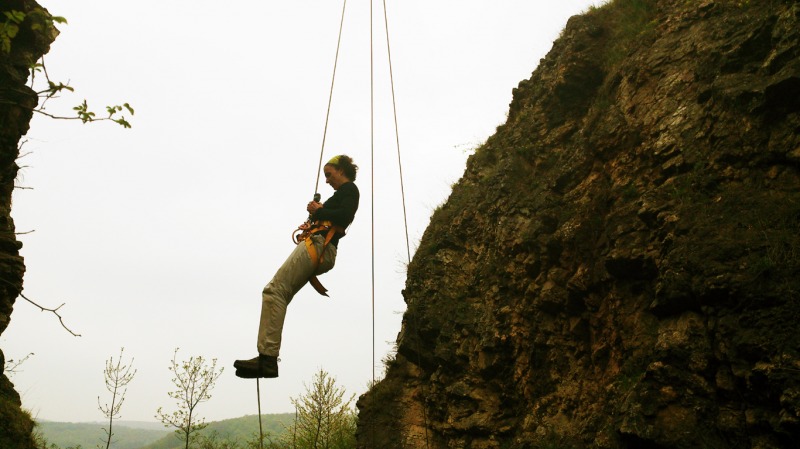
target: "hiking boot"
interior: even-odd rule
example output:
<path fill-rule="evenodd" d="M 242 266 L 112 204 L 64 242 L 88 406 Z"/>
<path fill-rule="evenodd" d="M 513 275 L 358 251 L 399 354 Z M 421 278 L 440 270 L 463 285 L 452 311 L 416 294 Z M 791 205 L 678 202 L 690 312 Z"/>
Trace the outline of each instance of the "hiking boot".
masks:
<path fill-rule="evenodd" d="M 236 376 L 242 378 L 274 378 L 278 377 L 277 357 L 260 354 L 259 356 L 249 360 L 236 360 L 233 365 L 236 369 Z"/>

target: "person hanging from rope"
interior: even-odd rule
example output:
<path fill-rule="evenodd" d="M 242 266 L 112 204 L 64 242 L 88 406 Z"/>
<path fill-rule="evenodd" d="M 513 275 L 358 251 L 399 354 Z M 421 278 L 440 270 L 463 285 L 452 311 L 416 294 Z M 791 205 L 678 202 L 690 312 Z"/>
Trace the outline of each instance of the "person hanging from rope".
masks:
<path fill-rule="evenodd" d="M 252 359 L 235 361 L 236 375 L 241 378 L 278 378 L 278 359 L 285 316 L 287 307 L 295 294 L 309 281 L 320 294 L 327 296 L 325 289 L 315 277 L 332 269 L 335 262 L 339 240 L 345 235 L 344 231 L 353 220 L 358 207 L 360 194 L 355 182 L 358 166 L 354 164 L 352 158 L 346 155 L 337 155 L 327 162 L 323 169 L 326 181 L 336 192 L 326 201 L 320 204 L 317 199 L 308 203 L 309 220 L 298 228 L 299 236 L 295 236 L 297 246 L 262 291 L 262 305 L 257 342 L 258 356 Z"/>

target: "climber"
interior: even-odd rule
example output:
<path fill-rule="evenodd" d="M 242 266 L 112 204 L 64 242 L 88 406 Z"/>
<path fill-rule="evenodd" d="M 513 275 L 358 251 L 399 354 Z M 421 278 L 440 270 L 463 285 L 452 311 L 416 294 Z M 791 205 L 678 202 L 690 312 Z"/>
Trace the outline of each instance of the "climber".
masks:
<path fill-rule="evenodd" d="M 344 231 L 352 221 L 357 210 L 359 201 L 359 190 L 354 183 L 358 168 L 348 155 L 338 155 L 329 160 L 323 168 L 326 181 L 336 192 L 322 204 L 316 200 L 309 202 L 306 209 L 309 214 L 309 221 L 300 226 L 301 235 L 296 247 L 271 280 L 262 290 L 262 305 L 257 342 L 258 356 L 250 360 L 235 360 L 236 376 L 243 378 L 273 378 L 278 377 L 277 359 L 279 354 L 283 326 L 287 307 L 292 298 L 309 280 L 317 291 L 324 295 L 324 289 L 316 280 L 316 275 L 322 274 L 333 268 L 337 252 L 338 241 L 344 236 Z"/>

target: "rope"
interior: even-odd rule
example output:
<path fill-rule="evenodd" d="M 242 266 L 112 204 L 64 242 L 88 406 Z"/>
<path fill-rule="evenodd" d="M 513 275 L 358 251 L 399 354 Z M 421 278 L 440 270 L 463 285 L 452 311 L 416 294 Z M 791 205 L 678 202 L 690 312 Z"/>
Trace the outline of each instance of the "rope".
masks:
<path fill-rule="evenodd" d="M 256 378 L 257 392 L 258 411 L 259 431 L 260 438 L 259 441 L 259 449 L 263 449 L 263 442 L 264 436 L 263 437 L 262 415 L 261 409 L 260 392 L 260 387 L 259 378 Z"/>
<path fill-rule="evenodd" d="M 375 213 L 374 200 L 375 196 L 374 169 L 374 84 L 373 17 L 373 0 L 370 0 L 370 7 L 369 11 L 370 15 L 370 138 L 371 186 L 371 291 L 372 347 L 372 383 L 371 388 L 375 388 L 376 382 L 375 370 L 376 364 L 376 360 L 375 356 L 376 352 L 375 301 Z M 371 447 L 375 447 L 375 438 L 374 419 L 369 424 L 370 433 Z"/>
<path fill-rule="evenodd" d="M 371 148 L 370 152 L 371 172 L 371 283 L 372 327 L 372 382 L 374 386 L 376 381 L 375 370 L 376 363 L 375 356 L 376 349 L 375 342 L 376 333 L 375 324 L 375 225 L 374 200 L 375 196 L 374 169 L 374 83 L 373 30 L 373 1 L 370 0 L 370 136 Z"/>
<path fill-rule="evenodd" d="M 395 131 L 395 138 L 399 171 L 405 235 L 407 255 L 407 260 L 410 265 L 411 261 L 410 247 L 404 185 L 399 134 L 399 130 L 397 117 L 396 98 L 394 84 L 392 59 L 391 52 L 389 27 L 386 0 L 383 0 L 383 10 L 386 45 L 389 69 L 393 111 L 393 116 Z M 425 448 L 429 447 L 428 423 L 427 412 L 424 403 L 422 408 L 425 432 Z M 373 348 L 374 346 L 374 276 L 373 274 Z M 419 346 L 419 341 L 417 338 L 417 343 L 418 365 L 421 366 Z M 421 383 L 423 401 L 426 396 L 424 383 Z M 373 381 L 374 379 L 374 348 L 373 350 Z M 373 273 L 374 271 L 374 249 L 373 251 Z M 372 34 L 371 36 L 371 55 L 372 53 Z M 369 19 L 372 25 L 372 13 Z M 373 242 L 374 240 L 374 224 L 373 226 Z"/>
<path fill-rule="evenodd" d="M 399 131 L 397 117 L 396 99 L 394 85 L 392 61 L 389 34 L 389 28 L 386 7 L 386 1 L 383 0 L 384 12 L 384 22 L 385 26 L 387 50 L 391 90 L 396 143 L 400 182 L 405 234 L 407 254 L 407 260 L 409 264 L 411 262 L 406 202 L 405 201 L 404 180 L 403 173 L 400 150 Z"/>
<path fill-rule="evenodd" d="M 333 94 L 340 47 L 347 0 L 343 0 L 343 4 L 337 43 L 337 47 L 336 51 L 332 76 L 328 103 L 321 147 L 314 193 L 318 191 L 324 151 L 329 120 Z"/>

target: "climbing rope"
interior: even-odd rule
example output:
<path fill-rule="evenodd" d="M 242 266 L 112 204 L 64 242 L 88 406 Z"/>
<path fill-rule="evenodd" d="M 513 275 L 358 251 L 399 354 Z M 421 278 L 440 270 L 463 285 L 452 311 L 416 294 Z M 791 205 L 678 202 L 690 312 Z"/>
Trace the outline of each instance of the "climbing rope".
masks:
<path fill-rule="evenodd" d="M 389 29 L 388 14 L 385 0 L 383 0 L 383 12 L 386 46 L 391 90 L 396 149 L 399 172 L 405 237 L 407 257 L 407 263 L 411 262 L 409 237 L 403 173 L 396 102 Z M 374 236 L 374 207 L 373 205 L 372 240 L 373 244 L 372 255 L 373 277 L 372 281 L 373 351 L 373 385 L 376 378 L 374 374 L 375 364 L 375 286 L 374 267 L 375 263 Z M 371 100 L 374 81 L 372 68 L 373 52 L 372 24 L 373 20 L 372 7 L 373 0 L 370 0 L 370 41 L 371 63 Z M 425 433 L 425 448 L 429 447 L 428 422 L 426 407 L 424 402 L 422 408 Z M 421 358 L 419 349 L 419 338 L 416 342 L 417 348 L 418 364 L 421 368 Z M 421 383 L 423 402 L 426 398 L 425 385 Z M 374 122 L 374 110 L 371 104 L 371 127 Z M 373 171 L 373 188 L 372 197 L 374 206 L 374 167 Z M 374 142 L 373 144 L 373 155 L 374 153 Z M 419 328 L 414 324 L 415 329 Z M 372 135 L 375 132 L 371 130 Z"/>
<path fill-rule="evenodd" d="M 388 18 L 386 8 L 386 1 L 383 0 L 384 12 L 384 19 L 387 51 L 389 70 L 391 90 L 392 97 L 393 115 L 395 131 L 395 137 L 397 152 L 397 157 L 399 172 L 404 226 L 407 255 L 407 262 L 410 263 L 411 259 L 407 215 L 407 211 L 405 197 L 404 181 L 401 157 L 400 149 L 399 132 L 397 116 L 396 100 L 394 84 L 393 72 L 389 32 Z"/>
<path fill-rule="evenodd" d="M 371 388 L 375 388 L 376 382 L 375 368 L 376 366 L 376 338 L 375 314 L 376 310 L 375 303 L 375 276 L 376 272 L 375 267 L 375 200 L 374 139 L 374 57 L 373 43 L 374 41 L 373 11 L 374 1 L 370 0 L 370 7 L 369 11 L 370 17 L 370 143 L 371 185 L 371 297 L 371 315 L 372 337 L 372 381 Z M 374 419 L 369 424 L 369 432 L 371 443 L 371 447 L 375 447 L 375 432 Z"/>
<path fill-rule="evenodd" d="M 260 379 L 256 378 L 257 389 L 258 407 L 258 411 L 259 433 L 259 449 L 263 449 L 263 442 L 264 438 L 263 434 L 262 415 L 261 409 L 260 392 L 260 385 L 259 380 Z"/>
<path fill-rule="evenodd" d="M 343 1 L 342 13 L 340 21 L 340 26 L 338 35 L 336 52 L 335 56 L 329 96 L 323 134 L 316 179 L 314 191 L 315 195 L 318 191 L 321 171 L 328 126 L 332 101 L 339 55 L 343 27 L 344 23 L 347 1 L 347 0 Z"/>
<path fill-rule="evenodd" d="M 370 129 L 371 201 L 371 265 L 372 341 L 372 380 L 374 385 L 376 381 L 375 372 L 376 361 L 375 356 L 376 351 L 375 342 L 376 337 L 375 324 L 375 210 L 374 205 L 375 191 L 374 172 L 374 61 L 373 8 L 374 0 L 370 0 Z M 385 0 L 383 0 L 383 13 L 387 54 L 389 68 L 397 158 L 399 170 L 407 260 L 410 265 L 411 261 L 407 214 L 404 183 L 394 82 L 387 8 Z M 314 191 L 315 195 L 315 201 L 319 185 L 334 88 L 344 22 L 346 12 L 347 0 L 343 0 L 343 4 L 329 95 Z M 260 442 L 259 447 L 263 449 L 263 430 L 261 418 L 260 385 L 256 377 L 258 403 Z M 426 407 L 422 405 L 425 433 L 425 448 L 429 447 L 428 422 Z M 419 339 L 417 339 L 417 356 L 421 358 L 419 348 Z M 421 384 L 424 399 L 426 397 L 424 384 Z M 417 366 L 422 366 L 420 358 Z"/>
<path fill-rule="evenodd" d="M 346 9 L 347 0 L 343 0 L 343 4 L 335 56 L 329 96 L 325 121 L 316 179 L 314 191 L 314 200 L 319 202 L 319 196 L 317 193 L 319 185 L 321 171 L 328 126 L 333 95 L 340 47 Z M 259 432 L 259 448 L 263 449 L 263 429 L 261 412 L 260 389 L 259 379 L 256 377 L 258 410 Z"/>
<path fill-rule="evenodd" d="M 376 310 L 375 303 L 375 223 L 375 206 L 374 157 L 374 67 L 374 50 L 373 45 L 374 41 L 373 10 L 374 1 L 370 0 L 370 111 L 370 139 L 371 145 L 370 152 L 371 174 L 371 297 L 372 341 L 372 382 L 371 387 L 374 388 L 376 384 L 376 377 L 375 373 L 376 361 L 376 339 L 375 314 Z M 375 438 L 374 419 L 369 426 L 370 432 L 371 446 L 375 448 Z"/>

